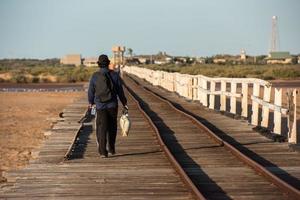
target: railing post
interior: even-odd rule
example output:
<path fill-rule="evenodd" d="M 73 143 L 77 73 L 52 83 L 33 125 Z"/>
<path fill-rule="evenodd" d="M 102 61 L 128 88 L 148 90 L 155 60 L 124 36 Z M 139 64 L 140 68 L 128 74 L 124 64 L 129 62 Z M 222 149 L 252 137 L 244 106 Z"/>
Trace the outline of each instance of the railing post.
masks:
<path fill-rule="evenodd" d="M 230 99 L 230 112 L 234 114 L 236 114 L 236 96 L 231 96 Z M 236 93 L 237 89 L 237 83 L 235 82 L 231 82 L 231 92 L 232 94 L 236 94 L 237 92 Z"/>
<path fill-rule="evenodd" d="M 214 109 L 215 107 L 215 96 L 214 94 L 210 94 L 209 97 L 209 107 L 210 109 Z M 216 82 L 214 81 L 210 81 L 210 90 L 212 93 L 215 92 Z"/>
<path fill-rule="evenodd" d="M 153 71 L 149 71 L 151 70 L 145 72 L 149 74 L 148 75 L 146 78 L 146 80 L 150 82 L 152 85 L 153 83 Z"/>
<path fill-rule="evenodd" d="M 174 80 L 173 78 L 174 84 L 174 92 L 178 93 L 178 88 L 177 77 L 177 73 L 174 73 Z"/>
<path fill-rule="evenodd" d="M 242 114 L 241 112 L 242 117 L 247 118 L 248 116 L 248 83 L 242 83 L 242 96 L 243 94 L 242 99 Z"/>
<path fill-rule="evenodd" d="M 290 103 L 293 104 L 289 106 L 291 110 L 290 109 L 289 116 L 289 135 L 288 142 L 291 143 L 296 144 L 300 143 L 300 136 L 299 132 L 300 130 L 297 129 L 297 124 L 300 120 L 300 117 L 298 116 L 297 115 L 297 102 L 299 102 L 300 101 L 299 96 L 300 96 L 296 88 L 292 92 L 292 98 Z"/>
<path fill-rule="evenodd" d="M 161 71 L 157 71 L 157 85 L 160 86 L 161 84 Z"/>
<path fill-rule="evenodd" d="M 154 84 L 155 82 L 155 71 L 152 71 L 151 76 L 151 84 Z"/>
<path fill-rule="evenodd" d="M 184 76 L 182 75 L 180 75 L 180 81 L 179 79 L 180 85 L 180 89 L 181 87 L 180 92 L 181 92 L 180 95 L 184 97 L 185 97 L 185 92 L 186 88 L 185 87 L 185 83 Z"/>
<path fill-rule="evenodd" d="M 183 89 L 183 96 L 186 98 L 190 97 L 189 96 L 189 85 L 188 87 L 189 83 L 188 80 L 186 76 L 186 75 L 182 77 L 183 81 L 183 87 L 182 85 Z"/>
<path fill-rule="evenodd" d="M 261 126 L 266 127 L 268 127 L 269 119 L 269 107 L 263 105 L 262 108 L 262 119 Z M 267 102 L 270 102 L 271 92 L 271 87 L 269 86 L 264 86 L 264 93 L 263 100 Z"/>
<path fill-rule="evenodd" d="M 161 77 L 160 86 L 165 89 L 167 89 L 165 82 L 166 82 L 165 79 L 165 72 L 162 71 L 161 73 Z"/>
<path fill-rule="evenodd" d="M 201 104 L 203 104 L 202 99 L 203 101 L 202 96 L 203 94 L 202 89 L 203 91 L 202 84 L 202 78 L 200 75 L 198 78 L 198 87 L 197 85 L 198 89 L 198 97 Z"/>
<path fill-rule="evenodd" d="M 185 96 L 185 91 L 186 87 L 185 89 L 185 83 L 184 76 L 181 75 L 180 78 L 180 82 L 179 80 L 181 89 L 181 94 L 184 98 Z"/>
<path fill-rule="evenodd" d="M 189 97 L 192 101 L 194 99 L 193 94 L 193 88 L 194 90 L 193 85 L 193 77 L 191 76 L 189 76 Z"/>
<path fill-rule="evenodd" d="M 206 106 L 208 106 L 207 95 L 206 91 L 207 89 L 207 80 L 203 78 L 202 81 L 202 88 L 205 90 L 202 95 L 203 101 L 202 99 L 203 105 L 204 106 L 208 107 Z"/>
<path fill-rule="evenodd" d="M 172 82 L 171 81 L 172 87 L 172 92 L 176 91 L 175 90 L 175 80 L 176 74 L 174 73 L 173 72 L 171 77 L 173 78 L 171 78 Z"/>
<path fill-rule="evenodd" d="M 179 94 L 179 93 L 178 90 L 179 92 L 179 88 L 178 84 L 179 86 L 178 81 L 178 75 L 179 74 L 175 73 L 174 80 L 174 84 L 175 88 L 174 86 L 174 91 Z"/>
<path fill-rule="evenodd" d="M 180 74 L 177 74 L 176 76 L 177 84 L 176 82 L 177 86 L 177 93 L 182 96 L 182 89 L 181 82 L 181 78 Z"/>
<path fill-rule="evenodd" d="M 198 100 L 198 87 L 197 89 L 198 83 L 198 78 L 194 76 L 193 77 L 192 79 L 193 83 L 193 100 Z"/>
<path fill-rule="evenodd" d="M 172 87 L 173 89 L 173 83 L 171 78 L 172 76 L 171 77 L 172 74 L 171 73 L 167 73 L 166 76 L 166 81 L 167 87 L 169 91 L 173 91 Z"/>
<path fill-rule="evenodd" d="M 258 125 L 258 118 L 259 108 L 259 104 L 257 102 L 253 101 L 252 102 L 252 118 L 251 123 L 256 126 Z M 260 85 L 257 83 L 253 83 L 253 96 L 258 97 L 259 99 L 260 89 Z"/>
<path fill-rule="evenodd" d="M 159 73 L 159 81 L 158 85 L 162 87 L 163 86 L 164 74 L 161 70 Z"/>
<path fill-rule="evenodd" d="M 221 91 L 220 100 L 221 104 L 220 109 L 222 111 L 226 111 L 226 95 L 222 92 L 226 92 L 226 81 L 222 80 L 221 83 Z"/>
<path fill-rule="evenodd" d="M 165 76 L 165 81 L 166 87 L 168 91 L 171 91 L 171 86 L 170 81 L 171 83 L 170 78 L 170 73 L 166 73 Z"/>
<path fill-rule="evenodd" d="M 150 82 L 152 85 L 153 83 L 153 72 L 155 71 L 150 71 L 149 74 L 148 80 L 146 77 L 146 80 Z"/>
<path fill-rule="evenodd" d="M 162 72 L 161 86 L 166 89 L 169 90 L 167 80 L 168 82 L 166 74 L 168 72 Z"/>
<path fill-rule="evenodd" d="M 178 74 L 177 76 L 178 86 L 178 92 L 182 97 L 183 95 L 182 87 L 183 89 L 182 84 L 182 76 Z"/>
<path fill-rule="evenodd" d="M 279 134 L 281 134 L 281 127 L 282 115 L 280 110 L 274 110 L 274 128 L 273 132 Z M 282 88 L 275 88 L 275 95 L 274 104 L 280 107 L 282 106 Z"/>

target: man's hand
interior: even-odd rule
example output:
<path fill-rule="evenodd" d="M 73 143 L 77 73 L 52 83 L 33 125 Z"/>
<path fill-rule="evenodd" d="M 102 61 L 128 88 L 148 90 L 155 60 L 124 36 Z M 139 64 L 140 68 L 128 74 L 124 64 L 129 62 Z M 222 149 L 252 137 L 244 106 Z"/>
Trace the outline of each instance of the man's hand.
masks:
<path fill-rule="evenodd" d="M 123 109 L 122 113 L 124 114 L 128 114 L 128 106 L 126 104 L 124 107 L 123 105 Z"/>
<path fill-rule="evenodd" d="M 88 107 L 90 109 L 96 104 L 89 104 Z"/>

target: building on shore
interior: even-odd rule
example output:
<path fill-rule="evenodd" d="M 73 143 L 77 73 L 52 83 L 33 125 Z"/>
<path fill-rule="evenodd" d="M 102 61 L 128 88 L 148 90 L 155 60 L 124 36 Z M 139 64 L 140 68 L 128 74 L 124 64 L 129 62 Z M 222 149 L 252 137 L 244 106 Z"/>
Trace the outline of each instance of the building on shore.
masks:
<path fill-rule="evenodd" d="M 73 65 L 78 66 L 82 65 L 82 59 L 80 54 L 68 54 L 70 55 L 65 55 L 65 56 L 61 58 L 60 63 L 62 64 L 69 65 Z"/>
<path fill-rule="evenodd" d="M 225 58 L 214 58 L 213 61 L 214 64 L 225 64 L 227 61 L 227 59 Z"/>
<path fill-rule="evenodd" d="M 172 62 L 173 61 L 173 57 L 169 55 L 165 52 L 159 52 L 158 54 L 150 55 L 139 55 L 131 57 L 131 59 L 135 59 L 141 64 L 159 64 L 159 65 L 163 64 L 167 64 Z"/>
<path fill-rule="evenodd" d="M 247 58 L 247 56 L 245 50 L 241 50 L 240 59 L 242 62 L 245 62 Z"/>
<path fill-rule="evenodd" d="M 89 58 L 84 58 L 83 61 L 83 65 L 87 67 L 97 67 L 98 66 L 97 61 L 99 60 L 95 57 L 87 57 Z"/>
<path fill-rule="evenodd" d="M 195 63 L 204 64 L 206 63 L 206 58 L 202 57 L 195 57 Z"/>
<path fill-rule="evenodd" d="M 248 57 L 247 56 L 245 51 L 243 49 L 240 54 L 241 55 L 230 55 L 226 54 L 222 55 L 223 54 L 219 55 L 215 55 L 212 60 L 213 63 L 216 64 L 239 64 L 246 63 Z"/>
<path fill-rule="evenodd" d="M 270 52 L 267 58 L 266 57 L 267 63 L 268 64 L 292 64 L 293 60 L 293 58 L 290 54 L 289 52 L 281 52 L 277 51 L 279 52 Z"/>

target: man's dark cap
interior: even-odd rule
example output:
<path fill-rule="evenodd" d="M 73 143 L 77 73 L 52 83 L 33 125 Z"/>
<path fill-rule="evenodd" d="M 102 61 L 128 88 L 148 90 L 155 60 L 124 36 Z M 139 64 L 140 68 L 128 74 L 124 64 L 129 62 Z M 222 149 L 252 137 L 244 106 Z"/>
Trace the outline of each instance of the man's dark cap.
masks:
<path fill-rule="evenodd" d="M 110 61 L 107 55 L 106 55 L 103 54 L 99 56 L 98 61 L 99 62 L 97 62 L 100 67 L 108 67 L 110 63 Z"/>

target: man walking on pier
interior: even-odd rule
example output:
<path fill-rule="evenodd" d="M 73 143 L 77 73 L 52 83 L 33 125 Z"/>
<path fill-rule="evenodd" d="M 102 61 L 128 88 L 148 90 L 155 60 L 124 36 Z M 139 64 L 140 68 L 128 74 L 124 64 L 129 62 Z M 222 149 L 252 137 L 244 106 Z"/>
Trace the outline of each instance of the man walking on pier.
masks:
<path fill-rule="evenodd" d="M 88 96 L 89 106 L 91 109 L 96 104 L 96 132 L 98 148 L 98 151 L 101 157 L 104 158 L 108 157 L 108 153 L 114 156 L 115 152 L 115 145 L 117 130 L 118 99 L 118 96 L 126 112 L 128 109 L 127 100 L 124 94 L 121 78 L 119 77 L 119 73 L 113 71 L 109 69 L 110 61 L 106 55 L 99 55 L 98 62 L 99 70 L 93 74 L 90 80 L 88 92 Z M 108 143 L 108 150 L 107 147 L 107 141 Z"/>

